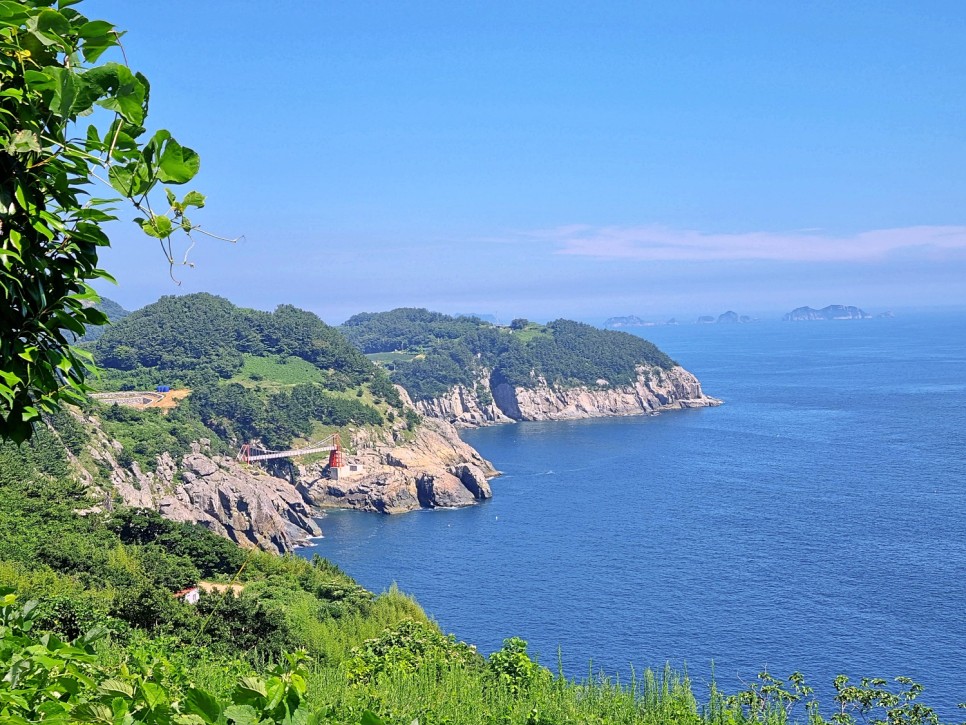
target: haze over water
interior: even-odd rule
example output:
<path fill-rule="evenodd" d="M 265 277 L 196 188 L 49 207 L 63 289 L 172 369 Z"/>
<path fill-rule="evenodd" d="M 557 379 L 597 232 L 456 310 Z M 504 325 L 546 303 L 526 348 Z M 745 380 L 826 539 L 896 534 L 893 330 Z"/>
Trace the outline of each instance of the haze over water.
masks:
<path fill-rule="evenodd" d="M 962 317 L 910 317 L 891 320 L 666 327 L 646 328 L 644 334 L 700 378 L 707 393 L 725 399 L 723 407 L 643 417 L 510 425 L 465 432 L 464 437 L 505 474 L 493 481 L 494 500 L 473 508 L 389 517 L 338 511 L 321 520 L 325 536 L 313 550 L 334 561 L 371 590 L 383 590 L 393 581 L 416 597 L 444 628 L 490 653 L 509 635 L 526 638 L 543 663 L 555 668 L 558 646 L 566 674 L 578 677 L 591 669 L 628 676 L 631 667 L 686 666 L 701 695 L 713 665 L 720 688 L 733 693 L 765 667 L 779 677 L 801 670 L 828 706 L 833 676 L 908 676 L 927 685 L 922 700 L 949 721 L 962 719 L 955 703 L 966 701 L 966 323 Z"/>

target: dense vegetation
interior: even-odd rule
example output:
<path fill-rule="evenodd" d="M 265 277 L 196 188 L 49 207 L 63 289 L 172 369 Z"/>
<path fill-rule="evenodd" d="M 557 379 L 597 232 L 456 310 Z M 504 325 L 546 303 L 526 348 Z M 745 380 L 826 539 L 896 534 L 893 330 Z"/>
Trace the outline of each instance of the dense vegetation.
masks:
<path fill-rule="evenodd" d="M 75 7 L 80 0 L 23 0 L 0 3 L 0 240 L 0 331 L 0 439 L 28 439 L 42 414 L 56 410 L 60 402 L 83 400 L 86 358 L 74 343 L 89 327 L 107 323 L 105 314 L 90 304 L 98 299 L 89 281 L 110 276 L 98 267 L 99 249 L 111 243 L 101 225 L 116 218 L 117 201 L 125 200 L 139 215 L 134 220 L 147 235 L 158 240 L 171 267 L 175 266 L 172 235 L 203 233 L 186 214 L 205 205 L 205 197 L 195 190 L 177 196 L 168 185 L 188 184 L 201 168 L 199 154 L 177 142 L 167 130 L 147 133 L 150 84 L 142 74 L 132 71 L 118 48 L 122 34 L 108 21 L 90 19 Z M 105 52 L 122 62 L 102 61 Z"/>
<path fill-rule="evenodd" d="M 539 377 L 559 386 L 596 385 L 600 379 L 612 385 L 628 384 L 636 379 L 638 365 L 673 368 L 674 362 L 650 342 L 626 333 L 601 330 L 585 324 L 560 319 L 543 326 L 520 319 L 505 328 L 470 317 L 452 317 L 423 309 L 401 308 L 389 312 L 359 314 L 346 321 L 341 328 L 350 341 L 367 354 L 402 352 L 410 354 L 387 364 L 393 380 L 404 386 L 415 399 L 426 399 L 439 396 L 455 385 L 475 386 L 484 368 L 490 372 L 492 384 L 507 383 L 517 386 L 532 385 Z"/>
<path fill-rule="evenodd" d="M 177 413 L 179 425 L 166 426 L 155 411 L 108 413 L 105 424 L 130 421 L 139 416 L 161 432 L 156 446 L 144 441 L 132 454 L 154 455 L 158 446 L 173 443 L 179 452 L 185 443 L 163 433 L 165 428 L 196 436 L 214 433 L 231 446 L 256 437 L 273 447 L 282 447 L 313 433 L 317 426 L 381 426 L 391 409 L 401 409 L 401 400 L 386 374 L 314 314 L 284 304 L 271 313 L 242 308 L 209 293 L 167 297 L 130 314 L 106 331 L 91 348 L 102 370 L 99 385 L 104 389 L 150 390 L 159 384 L 190 388 L 193 394 Z"/>
<path fill-rule="evenodd" d="M 242 370 L 246 353 L 258 356 L 298 357 L 326 373 L 337 385 L 348 386 L 370 381 L 375 374 L 374 367 L 335 330 L 313 314 L 288 305 L 281 305 L 272 313 L 240 308 L 223 298 L 204 293 L 180 296 L 167 296 L 129 315 L 106 331 L 97 342 L 94 350 L 97 363 L 115 371 L 115 379 L 154 385 L 160 383 L 190 386 L 201 380 L 228 379 Z"/>

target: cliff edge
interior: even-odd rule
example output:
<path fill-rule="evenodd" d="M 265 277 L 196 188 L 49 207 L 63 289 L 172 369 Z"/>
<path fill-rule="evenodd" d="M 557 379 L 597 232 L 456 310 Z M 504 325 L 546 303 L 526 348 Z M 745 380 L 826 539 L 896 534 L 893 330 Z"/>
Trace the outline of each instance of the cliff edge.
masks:
<path fill-rule="evenodd" d="M 426 417 L 416 430 L 394 429 L 392 440 L 373 439 L 371 431 L 361 430 L 354 435 L 352 443 L 355 453 L 348 455 L 348 462 L 360 467 L 360 473 L 334 479 L 321 463 L 299 468 L 298 476 L 307 497 L 320 508 L 348 508 L 385 513 L 400 513 L 423 508 L 453 507 L 469 505 L 493 496 L 487 479 L 499 474 L 478 452 L 460 439 L 456 430 L 449 422 Z"/>
<path fill-rule="evenodd" d="M 550 384 L 543 378 L 536 378 L 531 386 L 514 386 L 504 382 L 496 382 L 486 373 L 472 389 L 458 384 L 443 396 L 417 402 L 416 407 L 423 415 L 444 420 L 456 426 L 465 428 L 519 421 L 565 420 L 599 417 L 650 414 L 671 410 L 721 405 L 721 400 L 705 395 L 696 377 L 679 365 L 667 370 L 656 366 L 638 366 L 635 384 L 614 386 L 600 378 L 595 386 L 563 386 Z"/>

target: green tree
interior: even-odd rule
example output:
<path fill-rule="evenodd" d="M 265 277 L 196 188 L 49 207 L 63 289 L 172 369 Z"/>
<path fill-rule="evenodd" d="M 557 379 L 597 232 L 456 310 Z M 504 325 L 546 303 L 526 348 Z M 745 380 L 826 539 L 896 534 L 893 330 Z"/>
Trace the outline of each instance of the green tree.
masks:
<path fill-rule="evenodd" d="M 161 129 L 148 138 L 145 127 L 150 91 L 148 79 L 119 62 L 98 62 L 106 51 L 118 47 L 121 34 L 110 22 L 89 19 L 74 8 L 79 0 L 24 0 L 0 3 L 0 332 L 0 437 L 21 441 L 31 436 L 33 423 L 63 402 L 82 398 L 88 356 L 71 344 L 89 327 L 106 324 L 107 316 L 92 305 L 98 298 L 89 282 L 110 276 L 98 267 L 98 248 L 110 245 L 102 225 L 114 219 L 112 203 L 127 199 L 140 215 L 135 220 L 147 235 L 158 240 L 170 265 L 176 265 L 171 235 L 198 230 L 184 213 L 204 205 L 205 198 L 194 190 L 179 198 L 165 186 L 163 200 L 154 197 L 163 185 L 188 183 L 199 170 L 200 157 Z M 115 199 L 100 199 L 92 186 L 101 181 Z M 81 129 L 79 121 L 82 117 L 94 122 Z"/>

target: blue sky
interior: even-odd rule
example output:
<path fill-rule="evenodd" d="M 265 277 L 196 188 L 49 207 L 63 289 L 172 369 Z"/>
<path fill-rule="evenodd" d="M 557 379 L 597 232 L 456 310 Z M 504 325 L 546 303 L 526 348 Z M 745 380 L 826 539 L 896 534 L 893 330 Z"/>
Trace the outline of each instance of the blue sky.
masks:
<path fill-rule="evenodd" d="M 115 224 L 103 263 L 121 282 L 101 291 L 132 308 L 173 293 L 208 290 L 254 308 L 292 302 L 337 323 L 351 314 L 405 305 L 539 319 L 633 314 L 655 318 L 723 312 L 781 312 L 802 305 L 855 304 L 871 311 L 933 305 L 966 305 L 966 113 L 966 4 L 959 2 L 473 2 L 133 2 L 86 0 L 78 9 L 129 31 L 124 41 L 129 63 L 152 80 L 150 126 L 167 128 L 202 155 L 202 172 L 193 185 L 208 195 L 209 205 L 194 219 L 216 233 L 245 238 L 234 245 L 207 239 L 192 251 L 193 269 L 180 270 L 177 288 L 158 249 L 130 223 Z"/>

